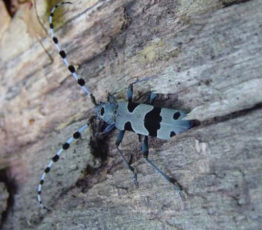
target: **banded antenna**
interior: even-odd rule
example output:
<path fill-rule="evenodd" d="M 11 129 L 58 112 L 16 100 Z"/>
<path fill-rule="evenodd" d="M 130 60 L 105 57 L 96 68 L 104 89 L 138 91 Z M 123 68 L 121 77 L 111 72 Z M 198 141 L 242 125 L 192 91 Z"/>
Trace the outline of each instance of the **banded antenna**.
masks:
<path fill-rule="evenodd" d="M 67 58 L 66 52 L 62 49 L 61 48 L 59 44 L 58 39 L 54 34 L 54 28 L 53 19 L 55 11 L 57 8 L 65 4 L 73 4 L 70 2 L 60 2 L 55 5 L 51 10 L 49 18 L 50 34 L 52 39 L 55 44 L 56 48 L 64 63 L 70 72 L 73 77 L 81 87 L 87 95 L 90 95 L 92 103 L 95 105 L 97 105 L 95 98 L 91 92 L 87 87 L 85 84 L 85 80 L 84 79 L 79 77 L 76 71 L 74 65 L 70 64 Z M 84 124 L 79 130 L 74 133 L 72 137 L 69 138 L 51 159 L 51 160 L 47 165 L 42 175 L 41 176 L 39 184 L 37 190 L 37 199 L 41 207 L 41 208 L 48 209 L 43 205 L 41 196 L 42 192 L 42 187 L 44 183 L 46 174 L 47 174 L 51 171 L 50 170 L 54 163 L 55 163 L 59 160 L 61 155 L 63 151 L 68 149 L 73 141 L 74 140 L 81 138 L 81 134 L 87 129 L 88 125 L 89 124 Z"/>
<path fill-rule="evenodd" d="M 90 95 L 92 103 L 95 105 L 97 104 L 95 98 L 91 92 L 85 84 L 85 80 L 84 79 L 79 77 L 74 66 L 68 62 L 67 55 L 65 51 L 66 50 L 63 50 L 59 44 L 58 38 L 55 36 L 54 31 L 54 27 L 53 20 L 54 14 L 57 8 L 63 5 L 68 4 L 73 4 L 70 2 L 59 2 L 52 8 L 50 13 L 49 20 L 50 31 L 50 35 L 52 39 L 55 44 L 56 48 L 64 63 L 68 69 L 72 76 L 77 82 L 81 87 L 86 94 L 89 95 Z"/>

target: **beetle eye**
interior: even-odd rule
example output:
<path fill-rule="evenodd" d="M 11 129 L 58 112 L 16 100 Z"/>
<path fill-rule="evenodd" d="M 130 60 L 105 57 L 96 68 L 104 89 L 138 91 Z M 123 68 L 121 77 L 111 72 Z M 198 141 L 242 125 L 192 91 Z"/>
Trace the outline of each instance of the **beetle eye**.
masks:
<path fill-rule="evenodd" d="M 100 111 L 100 115 L 103 116 L 104 112 L 104 108 L 102 107 Z"/>

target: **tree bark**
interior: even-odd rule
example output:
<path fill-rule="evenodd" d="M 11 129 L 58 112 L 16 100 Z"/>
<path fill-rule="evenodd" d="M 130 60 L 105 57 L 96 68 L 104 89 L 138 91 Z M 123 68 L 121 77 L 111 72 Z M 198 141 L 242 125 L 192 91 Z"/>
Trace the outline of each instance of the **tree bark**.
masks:
<path fill-rule="evenodd" d="M 4 229 L 175 229 L 260 229 L 262 225 L 262 134 L 262 7 L 261 0 L 244 1 L 234 0 L 158 0 L 106 0 L 78 1 L 57 11 L 54 22 L 56 35 L 67 56 L 98 101 L 105 101 L 109 91 L 119 100 L 125 99 L 128 84 L 138 79 L 147 79 L 134 86 L 134 98 L 141 103 L 149 91 L 164 94 L 156 104 L 188 111 L 188 119 L 200 120 L 200 125 L 165 142 L 150 137 L 150 158 L 165 172 L 176 179 L 184 189 L 185 199 L 181 199 L 178 193 L 146 164 L 141 154 L 139 141 L 136 134 L 127 132 L 120 147 L 129 159 L 132 155 L 133 165 L 137 170 L 139 187 L 135 187 L 115 148 L 116 130 L 103 138 L 95 137 L 94 133 L 101 125 L 93 119 L 93 105 L 89 97 L 84 94 L 69 73 L 58 54 L 50 37 L 42 31 L 48 31 L 47 10 L 51 7 L 40 0 L 32 10 L 36 10 L 40 23 L 46 28 L 40 32 L 32 33 L 28 28 L 32 25 L 22 17 L 27 11 L 22 7 L 12 19 L 9 26 L 2 35 L 0 43 L 0 92 L 1 119 L 0 128 L 0 172 L 6 175 L 1 183 L 8 192 L 0 202 L 5 202 L 5 216 L 0 226 Z M 42 173 L 49 160 L 69 137 L 86 122 L 92 124 L 79 141 L 62 154 L 61 159 L 55 164 L 46 178 L 42 193 L 43 201 L 50 211 L 41 210 L 36 200 L 36 190 Z"/>

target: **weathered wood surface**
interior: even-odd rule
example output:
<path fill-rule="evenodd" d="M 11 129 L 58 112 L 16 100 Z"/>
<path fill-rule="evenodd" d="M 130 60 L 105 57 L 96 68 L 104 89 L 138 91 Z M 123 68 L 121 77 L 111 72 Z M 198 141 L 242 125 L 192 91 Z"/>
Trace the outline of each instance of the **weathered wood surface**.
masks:
<path fill-rule="evenodd" d="M 137 98 L 147 91 L 174 94 L 163 103 L 191 111 L 188 117 L 200 120 L 201 125 L 167 142 L 150 139 L 150 157 L 165 171 L 176 178 L 187 192 L 187 199 L 182 201 L 176 192 L 151 169 L 144 162 L 140 155 L 139 141 L 134 133 L 127 133 L 121 147 L 127 155 L 134 154 L 134 165 L 138 171 L 139 188 L 135 188 L 114 147 L 116 131 L 104 140 L 107 158 L 103 160 L 92 156 L 91 152 L 101 156 L 100 148 L 90 147 L 90 131 L 85 132 L 83 139 L 66 152 L 47 177 L 42 194 L 45 203 L 52 211 L 40 210 L 36 198 L 36 190 L 40 176 L 47 162 L 66 139 L 89 118 L 92 112 L 92 104 L 73 81 L 57 54 L 51 40 L 47 35 L 41 42 L 54 60 L 50 58 L 35 38 L 26 37 L 27 31 L 23 20 L 16 15 L 1 40 L 0 63 L 0 100 L 1 112 L 0 155 L 17 185 L 17 193 L 13 196 L 14 200 L 2 229 L 191 229 L 261 229 L 262 223 L 262 75 L 262 0 L 244 1 L 211 1 L 207 0 L 159 1 L 113 0 L 95 1 L 76 1 L 73 5 L 64 7 L 63 22 L 56 32 L 73 63 L 78 66 L 78 70 L 98 100 L 105 100 L 108 91 L 120 99 L 124 99 L 128 83 L 146 76 L 151 79 L 136 85 L 135 92 Z M 42 19 L 46 20 L 44 12 Z"/>

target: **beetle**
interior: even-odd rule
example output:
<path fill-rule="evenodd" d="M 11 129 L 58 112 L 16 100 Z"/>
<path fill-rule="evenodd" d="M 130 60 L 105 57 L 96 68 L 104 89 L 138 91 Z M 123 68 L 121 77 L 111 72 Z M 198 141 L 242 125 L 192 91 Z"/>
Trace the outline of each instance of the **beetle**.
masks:
<path fill-rule="evenodd" d="M 85 93 L 91 97 L 91 100 L 94 105 L 94 110 L 97 118 L 107 123 L 106 127 L 102 133 L 105 134 L 116 128 L 120 131 L 119 132 L 115 143 L 118 153 L 122 159 L 125 166 L 131 172 L 133 181 L 137 186 L 137 175 L 135 170 L 126 159 L 119 146 L 123 139 L 125 131 L 130 131 L 143 136 L 143 139 L 141 149 L 143 157 L 148 164 L 167 181 L 171 183 L 181 196 L 182 192 L 182 187 L 177 181 L 167 175 L 154 164 L 148 157 L 148 137 L 150 136 L 165 140 L 167 140 L 174 136 L 183 132 L 193 127 L 196 121 L 192 120 L 185 120 L 186 114 L 184 111 L 166 108 L 157 107 L 153 105 L 153 103 L 157 95 L 155 93 L 151 93 L 147 104 L 141 104 L 133 102 L 133 83 L 128 86 L 127 93 L 127 101 L 117 101 L 113 95 L 109 94 L 107 102 L 103 102 L 97 103 L 95 98 L 91 91 L 86 87 L 84 79 L 80 78 L 77 73 L 75 67 L 68 62 L 66 52 L 62 50 L 59 44 L 58 39 L 54 34 L 53 16 L 56 9 L 60 6 L 66 4 L 72 4 L 69 2 L 60 2 L 52 8 L 49 18 L 50 34 L 59 54 L 73 77 L 85 92 Z M 46 208 L 42 202 L 41 194 L 46 174 L 48 174 L 53 164 L 58 161 L 63 151 L 68 149 L 73 141 L 80 138 L 82 133 L 87 129 L 88 124 L 85 124 L 66 141 L 54 156 L 46 167 L 41 177 L 37 190 L 37 198 L 39 203 L 42 208 Z"/>

